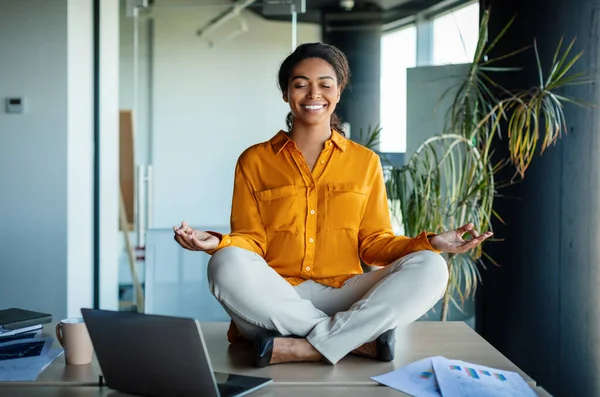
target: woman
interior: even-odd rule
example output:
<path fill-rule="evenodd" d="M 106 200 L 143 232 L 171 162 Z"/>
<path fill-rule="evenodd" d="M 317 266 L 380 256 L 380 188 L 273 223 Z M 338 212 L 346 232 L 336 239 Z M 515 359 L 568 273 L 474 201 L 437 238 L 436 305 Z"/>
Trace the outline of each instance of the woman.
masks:
<path fill-rule="evenodd" d="M 479 236 L 471 224 L 437 235 L 422 233 L 414 238 L 393 235 L 381 164 L 374 152 L 345 138 L 340 123 L 334 111 L 350 75 L 347 59 L 339 49 L 322 43 L 300 45 L 282 64 L 279 73 L 279 87 L 291 110 L 287 118 L 288 132 L 281 131 L 268 141 L 251 147 L 240 156 L 236 166 L 231 218 L 231 233 L 227 235 L 193 229 L 184 222 L 174 229 L 176 241 L 186 249 L 206 252 L 212 255 L 207 269 L 211 291 L 232 318 L 233 325 L 229 332 L 230 342 L 238 330 L 244 338 L 256 341 L 256 366 L 285 362 L 325 360 L 334 364 L 350 352 L 387 361 L 394 358 L 394 328 L 411 323 L 424 314 L 442 297 L 447 284 L 448 270 L 440 252 L 461 253 L 473 248 L 489 237 L 490 233 Z M 369 264 L 383 268 L 363 274 L 360 259 Z M 466 232 L 473 236 L 468 242 L 461 238 Z"/>

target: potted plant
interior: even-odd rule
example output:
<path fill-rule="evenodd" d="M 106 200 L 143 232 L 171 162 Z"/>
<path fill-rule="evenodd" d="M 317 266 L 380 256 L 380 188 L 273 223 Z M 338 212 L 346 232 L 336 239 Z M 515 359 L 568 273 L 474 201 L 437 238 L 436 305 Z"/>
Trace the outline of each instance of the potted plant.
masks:
<path fill-rule="evenodd" d="M 521 180 L 540 146 L 542 152 L 554 144 L 567 128 L 562 106 L 566 103 L 585 104 L 560 95 L 557 90 L 566 85 L 586 83 L 581 73 L 569 74 L 582 53 L 571 55 L 574 41 L 565 47 L 562 41 L 558 44 L 549 72 L 545 75 L 541 65 L 535 42 L 530 46 L 493 59 L 486 57 L 510 27 L 514 19 L 490 42 L 488 37 L 489 9 L 482 15 L 476 51 L 468 72 L 455 94 L 448 112 L 444 132 L 424 141 L 403 167 L 386 166 L 386 185 L 392 213 L 404 225 L 404 235 L 416 235 L 424 230 L 435 232 L 451 230 L 468 222 L 474 222 L 481 233 L 492 229 L 492 217 L 502 220 L 493 208 L 493 202 L 502 188 Z M 440 319 L 446 321 L 451 304 L 461 311 L 466 300 L 472 297 L 480 280 L 480 267 L 486 269 L 482 257 L 497 265 L 486 253 L 483 245 L 464 254 L 446 256 L 450 277 L 442 303 Z M 540 78 L 538 85 L 525 90 L 509 91 L 494 81 L 494 74 L 514 72 L 520 69 L 496 66 L 499 61 L 528 50 L 533 50 Z M 498 140 L 507 143 L 507 157 L 499 157 L 494 151 Z M 364 139 L 368 146 L 375 145 L 380 129 L 376 128 Z M 512 178 L 501 181 L 499 171 L 513 168 Z"/>

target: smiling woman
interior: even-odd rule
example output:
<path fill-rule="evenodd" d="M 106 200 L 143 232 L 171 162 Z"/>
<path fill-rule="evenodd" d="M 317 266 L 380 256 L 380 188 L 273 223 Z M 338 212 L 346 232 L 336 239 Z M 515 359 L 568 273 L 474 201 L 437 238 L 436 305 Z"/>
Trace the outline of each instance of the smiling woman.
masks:
<path fill-rule="evenodd" d="M 335 130 L 345 136 L 341 121 L 334 111 L 342 92 L 348 84 L 350 77 L 350 69 L 345 55 L 336 47 L 324 44 L 306 44 L 298 47 L 282 64 L 278 76 L 279 86 L 283 94 L 284 101 L 289 103 L 292 110 L 288 115 L 286 120 L 288 131 L 292 130 L 294 117 L 302 117 L 302 113 L 294 113 L 294 108 L 290 100 L 293 94 L 308 107 L 315 106 L 312 110 L 320 111 L 319 105 L 325 107 L 330 104 L 316 99 L 311 102 L 310 95 L 327 94 L 327 100 L 336 95 L 334 106 L 329 106 L 325 114 L 330 118 L 331 129 Z M 315 77 L 314 82 L 305 74 L 310 74 Z M 325 73 L 320 76 L 319 71 Z"/>
<path fill-rule="evenodd" d="M 394 330 L 417 319 L 431 308 L 443 295 L 448 281 L 448 269 L 439 252 L 465 252 L 488 238 L 491 234 L 478 235 L 471 224 L 435 236 L 424 231 L 415 237 L 395 236 L 392 230 L 381 162 L 376 153 L 344 137 L 335 110 L 350 75 L 347 58 L 339 49 L 327 44 L 313 43 L 299 46 L 282 64 L 278 76 L 284 102 L 288 103 L 291 111 L 287 119 L 288 131 L 279 131 L 271 140 L 250 147 L 239 157 L 235 172 L 231 219 L 231 233 L 226 235 L 193 229 L 185 222 L 174 228 L 175 239 L 183 248 L 211 253 L 208 274 L 210 290 L 233 319 L 228 338 L 232 343 L 240 337 L 254 341 L 256 366 L 294 361 L 324 361 L 334 364 L 350 352 L 388 362 L 394 359 Z M 363 274 L 361 260 L 369 265 L 383 266 L 378 270 Z M 461 239 L 466 232 L 473 237 L 467 241 Z"/>

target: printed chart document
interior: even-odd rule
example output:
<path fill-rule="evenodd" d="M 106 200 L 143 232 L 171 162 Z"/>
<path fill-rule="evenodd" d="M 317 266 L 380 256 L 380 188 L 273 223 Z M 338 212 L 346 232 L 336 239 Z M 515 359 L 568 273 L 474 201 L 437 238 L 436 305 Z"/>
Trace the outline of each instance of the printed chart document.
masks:
<path fill-rule="evenodd" d="M 432 367 L 431 357 L 422 360 L 414 362 L 404 367 L 388 373 L 370 378 L 377 382 L 416 397 L 441 397 Z"/>
<path fill-rule="evenodd" d="M 0 344 L 0 381 L 34 381 L 41 372 L 54 360 L 63 353 L 63 349 L 50 349 L 54 338 L 32 338 L 34 339 L 17 340 Z"/>
<path fill-rule="evenodd" d="M 518 373 L 490 368 L 457 360 L 449 360 L 443 357 L 433 357 L 431 360 L 436 378 L 443 397 L 452 397 L 456 396 L 467 397 L 535 397 L 536 393 L 531 389 Z"/>

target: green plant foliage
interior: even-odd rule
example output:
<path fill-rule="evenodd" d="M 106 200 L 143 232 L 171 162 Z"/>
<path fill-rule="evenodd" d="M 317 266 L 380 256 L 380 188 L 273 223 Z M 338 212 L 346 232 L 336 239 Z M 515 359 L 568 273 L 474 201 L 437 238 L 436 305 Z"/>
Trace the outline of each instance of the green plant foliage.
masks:
<path fill-rule="evenodd" d="M 574 40 L 565 49 L 562 40 L 557 47 L 549 73 L 545 76 L 535 44 L 493 59 L 486 57 L 511 26 L 513 20 L 489 43 L 488 28 L 490 14 L 489 10 L 483 14 L 476 51 L 468 73 L 458 87 L 453 87 L 446 93 L 455 92 L 446 120 L 444 131 L 422 143 L 403 168 L 388 166 L 386 185 L 393 215 L 400 219 L 404 227 L 404 234 L 414 236 L 425 230 L 436 233 L 454 229 L 472 221 L 480 234 L 492 229 L 492 216 L 503 221 L 493 209 L 493 202 L 500 189 L 522 180 L 537 150 L 542 152 L 555 143 L 567 129 L 563 108 L 565 103 L 589 106 L 576 100 L 559 95 L 556 91 L 566 85 L 588 83 L 581 73 L 569 73 L 583 53 L 572 54 Z M 481 279 L 480 268 L 485 269 L 483 258 L 497 265 L 483 250 L 484 244 L 467 253 L 458 255 L 446 255 L 450 276 L 442 307 L 441 320 L 446 320 L 450 302 L 460 311 L 465 300 L 472 297 Z M 496 62 L 532 49 L 535 54 L 539 76 L 539 85 L 520 91 L 512 92 L 499 85 L 493 78 L 499 73 L 513 73 L 521 69 L 495 66 Z M 361 133 L 361 142 L 370 147 L 377 146 L 381 129 L 378 125 L 365 136 Z M 509 156 L 499 159 L 493 149 L 506 134 Z M 498 181 L 498 172 L 507 167 L 514 169 L 514 176 L 508 181 Z"/>

